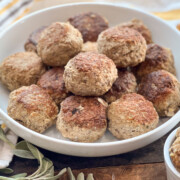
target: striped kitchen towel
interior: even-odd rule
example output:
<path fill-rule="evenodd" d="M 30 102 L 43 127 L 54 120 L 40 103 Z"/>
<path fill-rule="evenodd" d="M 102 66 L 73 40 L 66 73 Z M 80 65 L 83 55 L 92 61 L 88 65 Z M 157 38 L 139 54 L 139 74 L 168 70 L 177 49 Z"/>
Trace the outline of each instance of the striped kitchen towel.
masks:
<path fill-rule="evenodd" d="M 17 20 L 21 18 L 25 15 L 30 11 L 30 8 L 32 4 L 33 0 L 0 0 L 0 31 L 4 30 L 3 29 Z"/>

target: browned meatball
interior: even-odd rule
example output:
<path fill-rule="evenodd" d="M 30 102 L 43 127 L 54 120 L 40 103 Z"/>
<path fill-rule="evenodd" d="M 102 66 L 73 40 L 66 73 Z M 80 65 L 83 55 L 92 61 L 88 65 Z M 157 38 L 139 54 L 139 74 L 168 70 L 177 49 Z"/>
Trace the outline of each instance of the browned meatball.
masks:
<path fill-rule="evenodd" d="M 120 98 L 123 94 L 135 92 L 136 90 L 137 82 L 136 84 L 136 79 L 133 73 L 128 71 L 129 70 L 123 69 L 119 70 L 118 71 L 118 77 L 111 88 L 104 96 L 104 97 L 106 101 L 106 102 L 110 103 Z"/>
<path fill-rule="evenodd" d="M 73 141 L 84 142 L 93 142 L 97 140 L 101 137 L 102 137 L 105 131 L 107 126 L 106 113 L 107 103 L 106 105 L 105 101 L 100 98 L 90 97 L 71 96 L 67 98 L 61 103 L 61 108 L 56 125 L 57 129 L 61 132 L 64 137 L 68 138 Z"/>
<path fill-rule="evenodd" d="M 138 87 L 138 92 L 142 95 L 147 99 L 153 103 L 156 109 L 160 116 L 173 116 L 176 111 L 178 110 L 178 106 L 180 105 L 180 84 L 174 75 L 164 70 L 159 70 L 154 72 L 153 72 L 143 77 L 141 82 Z"/>
<path fill-rule="evenodd" d="M 138 65 L 134 70 L 138 78 L 140 79 L 147 74 L 152 73 L 150 72 L 156 71 L 162 69 L 168 71 L 173 74 L 176 74 L 176 71 L 174 65 L 174 59 L 170 49 L 168 49 L 156 44 L 149 44 L 147 50 L 145 58 L 145 61 Z"/>
<path fill-rule="evenodd" d="M 113 135 L 119 139 L 126 139 L 134 137 L 145 133 L 157 127 L 158 121 L 159 123 L 159 118 L 157 113 L 151 102 L 147 100 L 142 96 L 138 94 L 134 93 L 128 93 L 130 94 L 125 94 L 119 99 L 109 105 L 108 110 L 108 116 L 109 122 L 108 127 L 110 131 Z"/>
<path fill-rule="evenodd" d="M 130 66 L 135 66 L 140 63 L 144 61 L 147 47 L 146 44 L 145 40 L 141 34 L 135 30 L 134 29 L 118 27 L 117 25 L 117 27 L 113 27 L 108 29 L 104 31 L 99 35 L 97 43 L 98 43 L 98 49 L 99 53 L 105 54 L 105 55 L 113 60 L 117 67 L 122 68 L 124 68 Z"/>
<path fill-rule="evenodd" d="M 134 29 L 140 33 L 145 39 L 147 44 L 153 43 L 152 42 L 152 38 L 150 30 L 146 27 L 142 21 L 138 19 L 132 19 L 131 21 L 120 24 L 119 26 L 124 27 L 126 27 Z"/>
<path fill-rule="evenodd" d="M 37 49 L 36 47 L 40 38 L 42 31 L 48 26 L 43 26 L 39 28 L 32 32 L 29 37 L 27 41 L 24 46 L 25 50 L 28 51 L 37 53 Z"/>
<path fill-rule="evenodd" d="M 41 76 L 37 83 L 37 85 L 38 85 L 46 91 L 53 99 L 56 103 L 58 106 L 60 102 L 67 97 L 68 93 L 68 92 L 65 87 L 64 80 L 63 81 L 64 68 L 60 67 L 56 67 L 58 68 L 53 68 L 49 70 Z"/>
<path fill-rule="evenodd" d="M 89 41 L 95 42 L 97 39 L 99 34 L 103 31 L 108 28 L 108 21 L 103 17 L 96 13 L 90 12 L 86 13 L 82 13 L 68 19 L 69 22 L 76 28 L 80 31 L 83 37 L 84 42 Z"/>
<path fill-rule="evenodd" d="M 37 46 L 37 50 L 38 54 L 42 59 L 43 63 L 44 63 L 50 66 L 63 66 L 74 56 L 80 52 L 82 47 L 83 41 L 81 34 L 78 30 L 68 23 L 54 22 L 49 26 L 42 32 L 39 40 Z"/>
<path fill-rule="evenodd" d="M 69 61 L 65 67 L 64 76 L 63 76 L 67 90 L 77 95 L 84 96 L 100 96 L 107 92 L 115 81 L 117 77 L 117 70 L 115 65 L 112 60 L 105 56 L 106 55 L 96 53 L 94 52 L 87 52 L 83 53 L 80 53 Z"/>
<path fill-rule="evenodd" d="M 26 86 L 37 83 L 37 81 L 42 74 L 46 71 L 45 67 L 43 64 L 41 59 L 36 53 L 32 52 L 20 52 L 9 56 L 3 60 L 3 61 L 0 65 L 0 78 L 3 83 L 7 86 L 10 91 L 14 90 L 22 86 Z"/>
<path fill-rule="evenodd" d="M 41 88 L 36 85 L 33 85 L 29 86 L 24 86 L 18 89 L 11 92 L 9 97 L 9 101 L 7 111 L 8 111 L 8 115 L 18 122 L 30 129 L 40 133 L 44 132 L 45 130 L 55 123 L 58 112 L 58 108 L 50 96 Z"/>

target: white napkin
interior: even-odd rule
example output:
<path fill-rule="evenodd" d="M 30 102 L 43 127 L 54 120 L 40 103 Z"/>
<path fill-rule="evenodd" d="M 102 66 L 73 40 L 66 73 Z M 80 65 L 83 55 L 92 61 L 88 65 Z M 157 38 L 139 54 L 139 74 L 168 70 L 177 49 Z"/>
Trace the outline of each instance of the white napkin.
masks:
<path fill-rule="evenodd" d="M 12 160 L 13 156 L 13 152 L 12 147 L 11 147 L 6 143 L 4 143 L 4 142 L 0 140 L 0 169 L 4 168 L 9 166 L 9 164 Z M 18 138 L 17 135 L 15 135 L 12 131 L 7 128 L 5 128 L 5 131 L 4 129 L 7 138 L 14 144 L 16 144 Z"/>

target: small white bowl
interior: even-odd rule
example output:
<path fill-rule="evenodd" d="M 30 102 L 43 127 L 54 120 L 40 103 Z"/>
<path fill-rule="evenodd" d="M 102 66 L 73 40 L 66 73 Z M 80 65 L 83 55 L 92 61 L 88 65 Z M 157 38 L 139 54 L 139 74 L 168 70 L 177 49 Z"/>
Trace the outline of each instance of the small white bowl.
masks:
<path fill-rule="evenodd" d="M 167 180 L 180 180 L 180 171 L 179 173 L 173 164 L 170 157 L 169 150 L 171 146 L 175 139 L 176 133 L 176 132 L 178 128 L 176 129 L 170 134 L 166 140 L 164 147 L 164 157 L 166 168 L 167 176 Z"/>

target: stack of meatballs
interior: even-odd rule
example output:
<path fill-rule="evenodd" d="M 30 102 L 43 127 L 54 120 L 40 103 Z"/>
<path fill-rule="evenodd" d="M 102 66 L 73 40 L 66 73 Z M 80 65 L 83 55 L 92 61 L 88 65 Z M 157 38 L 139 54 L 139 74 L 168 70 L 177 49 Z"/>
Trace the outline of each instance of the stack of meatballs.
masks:
<path fill-rule="evenodd" d="M 41 27 L 33 32 L 25 44 L 25 52 L 16 53 L 4 59 L 0 66 L 0 79 L 7 87 L 11 91 L 7 110 L 10 117 L 27 127 L 37 132 L 42 133 L 55 123 L 59 131 L 64 137 L 76 142 L 92 142 L 96 141 L 102 137 L 107 129 L 117 138 L 121 140 L 131 138 L 145 133 L 157 127 L 159 121 L 159 117 L 172 117 L 176 112 L 180 103 L 180 84 L 175 76 L 174 60 L 170 49 L 161 46 L 153 43 L 150 30 L 140 20 L 136 19 L 112 27 L 108 27 L 108 21 L 103 17 L 94 12 L 89 12 L 76 15 L 68 19 L 67 22 L 55 22 L 48 26 Z"/>

